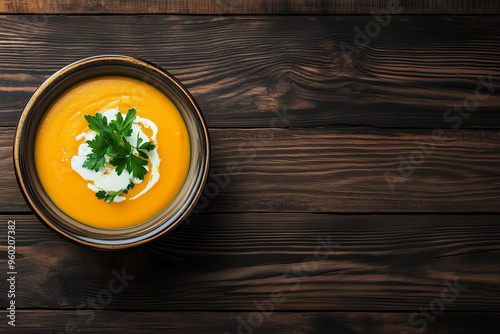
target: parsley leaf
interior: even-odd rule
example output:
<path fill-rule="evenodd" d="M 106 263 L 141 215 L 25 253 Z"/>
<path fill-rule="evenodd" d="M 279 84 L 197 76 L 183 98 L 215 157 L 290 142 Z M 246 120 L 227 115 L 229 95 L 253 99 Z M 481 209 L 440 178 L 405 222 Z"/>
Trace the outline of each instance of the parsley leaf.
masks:
<path fill-rule="evenodd" d="M 102 199 L 109 204 L 114 201 L 114 200 L 119 194 L 123 193 L 127 194 L 129 189 L 132 189 L 135 185 L 131 180 L 130 182 L 126 189 L 122 189 L 118 191 L 114 192 L 107 192 L 103 190 L 97 191 L 96 196 L 98 199 Z"/>
<path fill-rule="evenodd" d="M 110 162 L 113 166 L 116 166 L 116 171 L 119 176 L 125 169 L 130 173 L 132 173 L 133 177 L 143 180 L 144 176 L 147 172 L 146 168 L 142 167 L 148 164 L 148 161 L 142 158 L 137 156 L 132 153 L 133 148 L 129 143 L 130 150 L 127 150 L 127 153 L 123 154 L 119 154 L 113 158 Z"/>
<path fill-rule="evenodd" d="M 84 116 L 88 123 L 90 129 L 99 133 L 99 132 L 107 130 L 108 126 L 106 117 L 99 113 L 96 113 L 95 116 L 86 115 Z"/>
<path fill-rule="evenodd" d="M 155 146 L 151 142 L 147 142 L 141 145 L 142 141 L 138 134 L 137 139 L 137 146 L 133 146 L 128 142 L 126 138 L 123 139 L 123 145 L 117 148 L 115 157 L 109 162 L 116 167 L 117 174 L 120 176 L 124 169 L 131 173 L 132 173 L 133 177 L 143 180 L 144 176 L 147 172 L 147 170 L 144 166 L 148 164 L 148 160 L 149 156 L 146 152 L 147 151 L 153 150 Z M 140 155 L 138 156 L 134 154 L 134 149 Z"/>
<path fill-rule="evenodd" d="M 128 111 L 124 120 L 120 112 L 119 114 L 118 112 L 116 120 L 110 122 L 110 129 L 115 132 L 120 140 L 117 142 L 121 142 L 122 137 L 129 137 L 132 133 L 132 126 L 134 119 L 135 121 L 136 109 L 131 107 Z"/>
<path fill-rule="evenodd" d="M 109 152 L 110 148 L 107 142 L 102 136 L 98 135 L 92 140 L 88 140 L 87 143 L 92 150 L 92 153 L 87 155 L 87 160 L 84 162 L 83 167 L 97 171 L 99 171 L 105 164 L 105 155 Z"/>

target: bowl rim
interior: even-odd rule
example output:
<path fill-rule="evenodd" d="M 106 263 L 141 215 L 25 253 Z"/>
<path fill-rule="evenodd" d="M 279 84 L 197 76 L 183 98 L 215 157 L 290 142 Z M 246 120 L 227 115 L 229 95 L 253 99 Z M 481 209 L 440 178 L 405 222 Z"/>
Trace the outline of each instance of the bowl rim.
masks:
<path fill-rule="evenodd" d="M 42 223 L 57 234 L 75 243 L 97 249 L 114 250 L 136 247 L 164 235 L 179 225 L 188 214 L 192 211 L 201 195 L 208 177 L 211 151 L 209 134 L 205 119 L 198 105 L 189 91 L 183 86 L 181 82 L 166 70 L 148 61 L 135 57 L 120 55 L 98 55 L 81 59 L 65 66 L 48 77 L 35 91 L 25 106 L 20 116 L 15 130 L 13 150 L 13 160 L 16 179 L 22 194 L 29 207 Z M 110 62 L 125 65 L 131 65 L 143 72 L 146 77 L 150 75 L 144 69 L 152 70 L 177 87 L 181 92 L 195 111 L 195 115 L 201 126 L 205 146 L 203 164 L 200 170 L 198 179 L 199 185 L 193 189 L 194 194 L 186 208 L 186 202 L 181 208 L 181 215 L 176 214 L 162 223 L 150 233 L 134 237 L 130 239 L 117 240 L 113 243 L 106 243 L 92 242 L 92 240 L 100 241 L 98 239 L 82 236 L 78 237 L 73 233 L 53 223 L 49 217 L 36 205 L 27 188 L 28 179 L 23 178 L 21 156 L 21 143 L 28 116 L 35 111 L 34 107 L 38 99 L 48 94 L 55 84 L 64 80 L 65 76 L 96 66 L 103 65 Z M 175 218 L 167 227 L 163 226 L 173 218 Z"/>

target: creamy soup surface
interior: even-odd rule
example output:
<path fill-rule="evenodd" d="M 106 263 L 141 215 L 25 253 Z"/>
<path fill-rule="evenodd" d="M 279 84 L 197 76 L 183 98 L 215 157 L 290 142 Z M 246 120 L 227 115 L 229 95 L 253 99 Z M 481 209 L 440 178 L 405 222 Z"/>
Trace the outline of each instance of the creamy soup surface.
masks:
<path fill-rule="evenodd" d="M 39 178 L 47 194 L 56 205 L 69 216 L 82 223 L 95 227 L 113 229 L 130 227 L 144 222 L 153 217 L 169 204 L 181 188 L 188 170 L 190 155 L 190 146 L 189 137 L 183 118 L 172 101 L 157 89 L 146 83 L 132 78 L 116 76 L 106 76 L 86 80 L 65 91 L 48 109 L 39 125 L 35 141 L 35 164 Z M 109 177 L 115 167 L 109 164 L 98 172 L 80 167 L 86 158 L 86 140 L 91 140 L 95 134 L 89 127 L 84 115 L 95 116 L 96 112 L 107 115 L 107 119 L 115 119 L 118 112 L 125 116 L 130 108 L 135 108 L 137 120 L 134 124 L 134 137 L 138 134 L 155 145 L 154 151 L 149 152 L 150 158 L 146 167 L 147 171 L 142 182 L 135 178 L 136 185 L 126 193 L 121 193 L 110 204 L 96 197 L 96 192 L 103 189 L 107 190 L 119 186 L 125 175 Z"/>

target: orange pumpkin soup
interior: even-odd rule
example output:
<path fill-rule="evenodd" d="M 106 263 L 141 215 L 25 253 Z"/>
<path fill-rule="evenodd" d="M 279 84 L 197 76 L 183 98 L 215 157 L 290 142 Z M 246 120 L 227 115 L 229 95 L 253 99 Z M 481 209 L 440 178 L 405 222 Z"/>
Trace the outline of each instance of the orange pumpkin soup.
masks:
<path fill-rule="evenodd" d="M 174 104 L 160 91 L 147 83 L 131 78 L 119 76 L 105 76 L 87 80 L 75 85 L 63 93 L 48 109 L 38 127 L 35 143 L 35 164 L 41 183 L 51 200 L 65 213 L 79 222 L 95 227 L 113 229 L 130 227 L 142 223 L 155 216 L 171 202 L 181 188 L 187 173 L 190 157 L 190 147 L 189 136 L 182 117 Z M 141 131 L 141 136 L 150 140 L 155 147 L 156 160 L 151 153 L 142 182 L 136 179 L 134 187 L 126 193 L 120 193 L 116 201 L 108 203 L 96 197 L 98 183 L 89 182 L 89 178 L 82 177 L 75 167 L 81 168 L 82 148 L 88 140 L 92 140 L 92 131 L 84 116 L 99 113 L 114 117 L 118 112 L 125 116 L 130 108 L 135 108 L 137 119 L 141 120 L 134 126 Z M 108 171 L 100 174 L 109 174 L 109 168 L 114 168 L 107 162 Z"/>

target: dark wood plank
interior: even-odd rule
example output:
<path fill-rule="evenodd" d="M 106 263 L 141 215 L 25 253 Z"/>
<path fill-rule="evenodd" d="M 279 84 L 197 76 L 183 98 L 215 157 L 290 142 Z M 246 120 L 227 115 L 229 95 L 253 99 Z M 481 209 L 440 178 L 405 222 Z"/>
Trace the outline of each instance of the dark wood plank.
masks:
<path fill-rule="evenodd" d="M 46 13 L 69 14 L 97 13 L 156 14 L 160 13 L 177 14 L 216 14 L 220 15 L 229 14 L 369 14 L 386 10 L 389 6 L 389 1 L 383 0 L 364 0 L 360 1 L 338 0 L 321 1 L 317 0 L 308 1 L 304 0 L 280 0 L 274 1 L 252 0 L 183 0 L 163 1 L 159 0 L 135 1 L 107 0 L 106 2 L 91 0 L 76 1 L 56 0 L 37 1 L 33 0 L 11 0 L 0 2 L 0 13 Z M 497 1 L 491 0 L 460 1 L 446 0 L 429 2 L 421 0 L 403 0 L 398 2 L 401 7 L 400 13 L 412 14 L 500 14 L 500 7 Z"/>
<path fill-rule="evenodd" d="M 0 174 L 0 199 L 0 212 L 12 211 L 29 212 L 26 202 L 24 200 L 18 187 L 14 172 L 13 159 L 13 147 L 14 129 L 4 128 L 0 130 L 0 170 L 2 171 Z"/>
<path fill-rule="evenodd" d="M 349 129 L 320 128 L 316 129 L 258 129 L 253 130 L 233 129 L 212 129 L 210 133 L 212 141 L 212 152 L 211 176 L 197 208 L 205 212 L 445 212 L 500 212 L 500 176 L 498 169 L 500 162 L 500 133 L 488 130 L 477 130 L 447 131 L 433 142 L 431 130 L 380 130 L 363 128 Z M 30 212 L 21 196 L 14 176 L 11 155 L 13 128 L 0 128 L 0 168 L 3 172 L 1 178 L 0 212 Z M 418 143 L 426 143 L 422 149 Z M 410 165 L 402 160 L 414 162 Z"/>
<path fill-rule="evenodd" d="M 211 127 L 268 127 L 275 111 L 287 110 L 291 114 L 286 125 L 296 127 L 363 125 L 380 127 L 429 128 L 454 126 L 456 121 L 443 119 L 445 112 L 455 105 L 462 105 L 466 97 L 474 97 L 480 81 L 478 77 L 491 75 L 493 95 L 480 102 L 476 111 L 460 124 L 461 128 L 500 128 L 500 19 L 496 16 L 475 17 L 447 16 L 392 16 L 391 23 L 358 52 L 346 57 L 341 46 L 354 45 L 357 27 L 362 29 L 374 19 L 370 16 L 285 16 L 277 17 L 255 16 L 244 17 L 168 16 L 4 16 L 0 17 L 0 39 L 3 43 L 0 52 L 0 126 L 14 126 L 22 109 L 35 89 L 53 72 L 73 61 L 97 54 L 124 54 L 144 58 L 158 64 L 173 73 L 188 87 L 199 103 Z"/>
<path fill-rule="evenodd" d="M 443 296 L 450 300 L 445 303 L 446 311 L 500 311 L 500 281 L 500 227 L 498 215 L 343 215 L 318 214 L 246 214 L 199 215 L 191 218 L 190 224 L 184 223 L 167 236 L 141 248 L 125 251 L 105 252 L 87 249 L 59 238 L 30 215 L 1 215 L 0 221 L 15 220 L 17 241 L 17 272 L 16 303 L 21 308 L 76 308 L 90 305 L 89 298 L 104 298 L 114 270 L 136 277 L 127 279 L 125 288 L 112 296 L 112 301 L 104 305 L 104 309 L 141 311 L 150 310 L 255 310 L 254 302 L 263 303 L 271 298 L 273 292 L 282 291 L 279 301 L 274 302 L 276 311 L 334 311 L 357 310 L 415 312 Z M 455 299 L 444 281 L 455 283 L 455 278 L 458 285 L 467 287 L 458 291 Z M 0 291 L 7 291 L 6 271 L 0 272 Z M 6 257 L 1 257 L 0 267 L 6 268 Z M 4 296 L 0 302 L 3 310 L 8 300 Z M 119 283 L 112 281 L 115 289 L 120 287 Z"/>
<path fill-rule="evenodd" d="M 333 312 L 277 312 L 262 318 L 262 325 L 258 315 L 247 312 L 124 312 L 108 311 L 96 312 L 95 319 L 86 324 L 89 315 L 81 316 L 74 311 L 64 311 L 46 310 L 26 311 L 19 311 L 16 329 L 8 328 L 4 320 L 0 325 L 4 333 L 19 333 L 20 329 L 40 334 L 54 334 L 71 333 L 72 329 L 86 333 L 128 333 L 155 334 L 159 332 L 175 334 L 224 333 L 230 334 L 237 333 L 329 334 L 333 333 L 342 334 L 364 333 L 369 334 L 406 333 L 417 333 L 424 325 L 419 323 L 415 326 L 411 326 L 408 313 Z M 426 328 L 433 333 L 438 334 L 458 333 L 471 334 L 498 333 L 500 330 L 499 313 L 455 312 L 439 314 L 434 321 L 428 323 Z M 6 311 L 2 309 L 0 316 L 5 319 Z M 249 321 L 256 326 L 251 326 Z"/>

